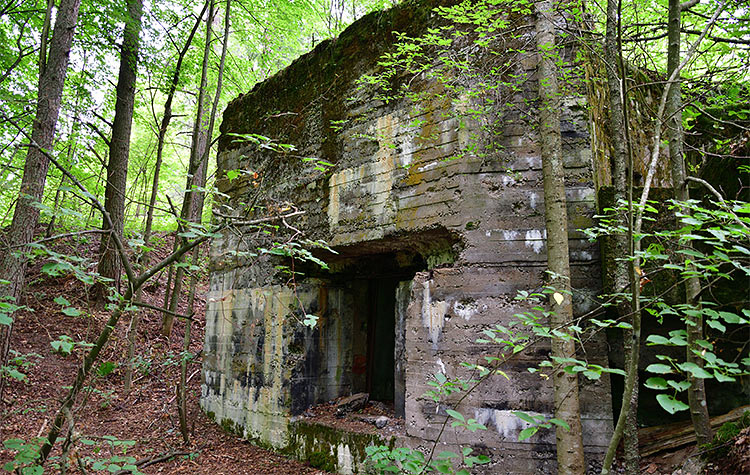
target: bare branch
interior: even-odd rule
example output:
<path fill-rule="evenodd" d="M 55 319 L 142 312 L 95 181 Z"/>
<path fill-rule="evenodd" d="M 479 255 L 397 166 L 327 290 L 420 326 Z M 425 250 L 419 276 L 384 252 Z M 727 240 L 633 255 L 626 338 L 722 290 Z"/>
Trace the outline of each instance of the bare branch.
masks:
<path fill-rule="evenodd" d="M 689 0 L 680 4 L 680 10 L 682 11 L 686 11 L 700 3 L 700 0 Z"/>
<path fill-rule="evenodd" d="M 160 307 L 154 306 L 144 302 L 140 301 L 133 301 L 132 304 L 141 307 L 169 314 L 175 317 L 187 320 L 194 320 L 193 315 L 189 316 L 177 313 Z"/>
<path fill-rule="evenodd" d="M 730 206 L 726 202 L 720 192 L 713 187 L 710 183 L 702 179 L 696 177 L 688 176 L 685 180 L 701 184 L 709 190 L 733 217 L 734 221 L 747 231 L 750 231 L 750 229 L 732 210 Z"/>

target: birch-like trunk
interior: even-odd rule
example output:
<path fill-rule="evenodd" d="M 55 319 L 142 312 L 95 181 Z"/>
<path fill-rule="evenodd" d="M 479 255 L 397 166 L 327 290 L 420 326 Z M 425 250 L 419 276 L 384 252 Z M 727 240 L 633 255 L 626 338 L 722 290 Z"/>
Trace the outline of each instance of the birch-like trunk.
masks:
<path fill-rule="evenodd" d="M 551 326 L 565 332 L 573 317 L 571 295 L 567 217 L 560 126 L 560 101 L 556 63 L 559 59 L 555 45 L 556 33 L 553 18 L 555 14 L 552 0 L 543 0 L 536 3 L 537 12 L 536 29 L 537 48 L 540 60 L 537 72 L 540 98 L 539 123 L 544 187 L 545 219 L 547 234 L 547 265 L 552 277 L 550 283 L 563 298 L 561 303 L 552 298 Z M 556 368 L 553 375 L 555 411 L 555 417 L 564 421 L 570 426 L 570 431 L 557 426 L 556 434 L 558 473 L 583 474 L 585 470 L 577 375 L 569 373 L 560 368 Z M 576 357 L 575 343 L 570 339 L 553 338 L 551 343 L 553 357 L 564 358 Z"/>
<path fill-rule="evenodd" d="M 612 183 L 614 191 L 615 207 L 628 201 L 631 193 L 627 178 L 628 162 L 626 123 L 625 110 L 626 105 L 625 88 L 625 73 L 621 59 L 621 19 L 620 2 L 616 0 L 608 0 L 604 57 L 606 66 L 609 100 L 608 129 L 612 144 Z M 627 412 L 623 432 L 625 470 L 628 475 L 636 475 L 640 473 L 639 463 L 637 413 L 638 405 L 638 364 L 633 365 L 633 351 L 638 352 L 640 341 L 635 341 L 632 328 L 623 332 L 623 352 L 625 356 L 624 367 L 626 371 L 633 372 L 631 376 L 634 380 L 633 389 L 628 400 L 623 399 L 620 410 Z M 628 234 L 623 232 L 610 236 L 613 241 L 613 274 L 611 280 L 612 292 L 624 294 L 618 299 L 616 307 L 620 320 L 632 322 L 634 314 L 632 301 L 624 297 L 631 284 L 629 262 L 625 257 L 632 255 Z M 623 209 L 618 215 L 617 224 L 624 229 L 630 229 L 631 223 L 628 215 Z"/>

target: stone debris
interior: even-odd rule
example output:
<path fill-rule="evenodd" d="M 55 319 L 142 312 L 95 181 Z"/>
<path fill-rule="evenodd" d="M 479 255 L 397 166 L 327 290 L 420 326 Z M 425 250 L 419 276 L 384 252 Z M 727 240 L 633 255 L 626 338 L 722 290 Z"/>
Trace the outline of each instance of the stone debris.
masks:
<path fill-rule="evenodd" d="M 376 428 L 381 429 L 385 428 L 389 423 L 391 419 L 386 416 L 382 416 L 363 414 L 355 414 L 351 416 L 353 419 L 374 425 Z"/>
<path fill-rule="evenodd" d="M 389 421 L 389 418 L 384 416 L 380 416 L 375 419 L 374 425 L 379 429 L 385 428 Z"/>
<path fill-rule="evenodd" d="M 337 417 L 343 417 L 348 414 L 363 409 L 367 405 L 369 398 L 369 393 L 358 393 L 341 399 L 336 405 L 336 413 Z"/>

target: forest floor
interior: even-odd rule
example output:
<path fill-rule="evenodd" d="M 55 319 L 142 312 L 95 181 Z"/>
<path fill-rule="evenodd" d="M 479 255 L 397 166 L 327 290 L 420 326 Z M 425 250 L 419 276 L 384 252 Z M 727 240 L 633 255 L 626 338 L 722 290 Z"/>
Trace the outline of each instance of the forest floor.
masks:
<path fill-rule="evenodd" d="M 322 474 L 326 473 L 301 463 L 253 446 L 237 437 L 226 433 L 199 409 L 201 352 L 204 338 L 204 318 L 196 318 L 192 326 L 191 353 L 199 356 L 188 365 L 188 407 L 191 437 L 189 445 L 183 443 L 177 415 L 176 388 L 185 327 L 184 321 L 177 320 L 170 338 L 161 337 L 161 315 L 152 310 L 144 310 L 138 330 L 137 363 L 133 389 L 128 395 L 123 390 L 124 363 L 127 350 L 126 330 L 129 324 L 129 315 L 123 317 L 99 359 L 99 363 L 115 363 L 115 369 L 106 376 L 97 376 L 87 382 L 87 397 L 77 403 L 73 411 L 75 427 L 70 459 L 86 461 L 90 473 L 94 461 L 123 465 L 116 457 L 132 457 L 140 461 L 165 459 L 141 469 L 142 473 L 179 474 Z M 25 358 L 34 364 L 26 370 L 28 382 L 10 381 L 0 404 L 0 442 L 14 437 L 26 440 L 45 436 L 62 398 L 71 384 L 87 348 L 77 347 L 69 357 L 53 352 L 50 342 L 66 334 L 74 341 L 94 341 L 109 315 L 107 311 L 88 304 L 86 286 L 71 276 L 51 277 L 41 273 L 42 262 L 35 262 L 27 272 L 26 305 L 34 309 L 17 313 L 10 347 L 22 354 L 37 354 Z M 93 238 L 86 244 L 77 243 L 57 244 L 55 250 L 93 259 L 99 242 Z M 167 273 L 145 288 L 142 300 L 156 306 L 162 304 Z M 207 283 L 204 275 L 197 293 L 195 315 L 204 316 Z M 77 317 L 62 314 L 63 307 L 53 300 L 62 295 L 83 313 Z M 14 452 L 0 447 L 0 467 L 12 459 Z M 163 245 L 151 260 L 164 257 L 172 245 Z M 53 455 L 60 455 L 61 438 Z M 187 312 L 184 301 L 180 313 Z"/>
<path fill-rule="evenodd" d="M 137 362 L 133 388 L 128 395 L 123 390 L 124 361 L 127 349 L 126 332 L 129 316 L 122 319 L 99 359 L 99 364 L 114 364 L 114 370 L 105 376 L 95 376 L 88 381 L 86 397 L 77 403 L 73 412 L 75 424 L 73 440 L 68 458 L 77 464 L 79 459 L 91 474 L 93 463 L 124 464 L 118 457 L 132 457 L 142 463 L 141 472 L 151 474 L 270 474 L 289 475 L 326 473 L 302 463 L 253 446 L 236 436 L 225 432 L 199 409 L 201 353 L 204 339 L 206 278 L 205 274 L 198 288 L 190 351 L 198 357 L 189 362 L 188 405 L 191 438 L 188 444 L 183 443 L 177 416 L 176 388 L 185 324 L 178 319 L 170 338 L 161 336 L 161 314 L 152 310 L 141 311 L 141 322 L 138 329 Z M 67 388 L 71 385 L 87 348 L 78 346 L 68 357 L 54 352 L 50 343 L 65 334 L 75 342 L 94 340 L 110 314 L 87 301 L 87 287 L 71 276 L 51 277 L 41 273 L 43 262 L 35 262 L 28 271 L 25 304 L 33 309 L 17 313 L 13 331 L 12 349 L 26 355 L 32 365 L 24 371 L 28 377 L 26 383 L 10 380 L 0 405 L 0 441 L 16 438 L 27 440 L 45 436 Z M 642 472 L 648 474 L 696 474 L 690 461 L 695 450 L 693 446 L 674 451 L 658 453 L 642 460 Z M 734 439 L 727 455 L 706 467 L 711 474 L 750 473 L 750 428 Z M 99 241 L 91 238 L 87 244 L 76 243 L 56 244 L 56 251 L 93 259 Z M 167 274 L 163 274 L 146 288 L 142 300 L 156 306 L 162 305 Z M 62 296 L 82 311 L 81 315 L 72 316 L 61 313 L 63 306 L 54 300 Z M 12 459 L 14 452 L 0 446 L 0 467 Z M 321 420 L 329 415 L 325 404 L 312 409 Z M 163 244 L 151 259 L 163 258 L 171 247 Z M 350 430 L 369 430 L 370 424 L 354 421 Z M 60 455 L 60 440 L 53 455 Z M 184 302 L 178 313 L 187 313 Z"/>

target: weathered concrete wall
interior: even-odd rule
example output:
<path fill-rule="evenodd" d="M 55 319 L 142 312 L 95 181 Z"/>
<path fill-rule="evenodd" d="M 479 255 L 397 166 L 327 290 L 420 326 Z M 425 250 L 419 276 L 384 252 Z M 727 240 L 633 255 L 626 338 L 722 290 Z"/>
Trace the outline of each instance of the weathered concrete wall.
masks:
<path fill-rule="evenodd" d="M 288 287 L 289 277 L 273 268 L 279 262 L 256 250 L 258 231 L 227 232 L 212 246 L 210 295 L 208 302 L 202 407 L 219 422 L 253 440 L 281 449 L 294 445 L 288 422 L 310 405 L 367 388 L 368 329 L 369 296 L 377 279 L 391 279 L 398 289 L 394 341 L 394 386 L 404 388 L 406 437 L 398 443 L 424 448 L 438 436 L 447 409 L 422 396 L 437 371 L 449 377 L 470 376 L 460 362 L 482 363 L 498 349 L 476 342 L 483 330 L 498 323 L 507 325 L 522 308 L 514 298 L 518 291 L 541 288 L 546 267 L 544 211 L 540 152 L 533 109 L 536 101 L 535 58 L 508 46 L 509 74 L 528 77 L 516 89 L 474 97 L 455 96 L 424 74 L 393 79 L 427 93 L 417 104 L 407 97 L 381 101 L 374 86 L 356 84 L 359 75 L 378 71 L 377 58 L 392 47 L 394 29 L 416 35 L 435 22 L 429 7 L 438 1 L 417 8 L 412 4 L 366 17 L 353 25 L 337 40 L 326 42 L 282 72 L 231 103 L 225 111 L 219 157 L 219 188 L 227 195 L 222 212 L 254 217 L 290 202 L 306 213 L 292 224 L 312 239 L 325 239 L 339 254 L 320 253 L 331 265 L 330 273 L 304 267 L 310 276 Z M 525 425 L 511 413 L 517 410 L 547 414 L 553 413 L 551 382 L 526 371 L 548 355 L 548 346 L 540 345 L 513 358 L 502 368 L 510 377 L 490 380 L 462 402 L 459 411 L 486 424 L 489 430 L 470 433 L 448 429 L 441 443 L 470 445 L 494 459 L 488 473 L 554 471 L 554 434 L 541 434 L 521 443 L 516 438 Z M 576 230 L 590 224 L 594 209 L 594 180 L 586 98 L 572 91 L 563 101 L 562 115 L 574 298 L 578 316 L 589 310 L 600 284 L 597 247 Z M 607 444 L 613 423 L 607 375 L 595 382 L 581 381 L 585 441 L 591 464 L 595 464 Z M 232 133 L 256 133 L 297 147 L 293 153 L 279 153 L 233 141 Z M 587 343 L 586 356 L 590 362 L 606 365 L 604 342 L 596 337 Z M 303 312 L 321 317 L 314 331 L 301 324 Z M 335 165 L 323 172 L 301 157 L 315 157 Z M 475 104 L 489 104 L 489 112 L 477 117 L 469 112 Z M 230 181 L 224 173 L 237 168 L 249 173 Z M 533 44 L 532 32 L 514 40 Z M 283 228 L 269 230 L 281 242 Z M 240 209 L 249 202 L 256 214 Z M 456 84 L 473 79 L 456 77 Z"/>

